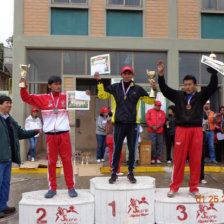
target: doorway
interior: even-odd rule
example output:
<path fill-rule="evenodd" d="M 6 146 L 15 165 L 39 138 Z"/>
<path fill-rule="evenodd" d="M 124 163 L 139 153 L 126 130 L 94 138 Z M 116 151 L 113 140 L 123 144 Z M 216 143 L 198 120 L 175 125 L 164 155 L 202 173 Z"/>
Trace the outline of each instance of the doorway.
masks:
<path fill-rule="evenodd" d="M 75 140 L 75 149 L 83 151 L 84 150 L 92 151 L 96 150 L 97 145 L 96 138 L 96 119 L 98 115 L 99 117 L 101 107 L 105 106 L 106 107 L 110 107 L 110 99 L 104 100 L 100 100 L 97 96 L 97 85 L 96 80 L 92 79 L 76 79 L 76 90 L 83 91 L 90 90 L 91 92 L 90 110 L 86 111 L 76 111 L 75 114 L 76 121 Z M 105 88 L 110 85 L 110 79 L 103 79 L 102 82 L 103 83 Z"/>

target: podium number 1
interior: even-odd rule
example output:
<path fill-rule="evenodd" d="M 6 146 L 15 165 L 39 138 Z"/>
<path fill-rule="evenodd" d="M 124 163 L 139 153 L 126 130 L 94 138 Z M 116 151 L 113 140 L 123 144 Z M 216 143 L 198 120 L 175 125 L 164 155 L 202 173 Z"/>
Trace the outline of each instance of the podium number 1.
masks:
<path fill-rule="evenodd" d="M 112 203 L 107 203 L 109 204 L 107 205 L 112 207 L 112 216 L 115 217 L 116 215 L 116 202 L 114 201 L 110 202 Z"/>

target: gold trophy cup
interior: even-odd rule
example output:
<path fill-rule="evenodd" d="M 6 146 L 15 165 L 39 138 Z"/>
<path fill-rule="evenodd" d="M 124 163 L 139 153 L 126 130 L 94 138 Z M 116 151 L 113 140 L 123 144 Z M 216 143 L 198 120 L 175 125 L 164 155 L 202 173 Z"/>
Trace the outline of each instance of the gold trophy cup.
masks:
<path fill-rule="evenodd" d="M 156 72 L 154 71 L 149 71 L 147 68 L 146 72 L 149 77 L 149 81 L 151 85 L 150 95 L 148 95 L 152 98 L 155 98 L 156 96 L 156 92 L 153 90 L 152 85 L 155 81 L 154 79 L 156 76 Z"/>
<path fill-rule="evenodd" d="M 21 74 L 21 78 L 19 83 L 19 87 L 21 88 L 25 88 L 26 86 L 26 78 L 28 70 L 30 66 L 30 64 L 27 65 L 21 64 L 20 67 L 22 69 Z"/>

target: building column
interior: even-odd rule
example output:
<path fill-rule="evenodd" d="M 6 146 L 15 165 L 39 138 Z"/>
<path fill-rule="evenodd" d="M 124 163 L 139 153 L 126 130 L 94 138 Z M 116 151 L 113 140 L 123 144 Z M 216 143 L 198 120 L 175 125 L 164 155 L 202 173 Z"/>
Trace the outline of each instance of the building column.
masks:
<path fill-rule="evenodd" d="M 21 64 L 26 64 L 26 49 L 24 45 L 23 44 L 23 37 L 24 39 L 23 32 L 23 0 L 17 0 L 15 1 L 14 2 L 14 29 L 13 50 L 13 69 L 12 90 L 12 101 L 13 99 L 12 115 L 16 120 L 18 123 L 22 128 L 24 127 L 25 115 L 25 103 L 21 100 L 20 93 L 19 83 L 21 70 L 19 66 Z M 20 148 L 21 160 L 24 161 L 26 160 L 26 152 L 25 141 L 23 140 L 24 141 L 20 141 Z"/>

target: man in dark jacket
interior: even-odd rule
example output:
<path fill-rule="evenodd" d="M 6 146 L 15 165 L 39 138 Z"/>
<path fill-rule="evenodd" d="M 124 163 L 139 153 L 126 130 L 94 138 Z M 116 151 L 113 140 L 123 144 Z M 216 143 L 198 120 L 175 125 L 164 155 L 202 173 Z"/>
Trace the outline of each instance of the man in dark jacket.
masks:
<path fill-rule="evenodd" d="M 133 171 L 135 166 L 138 137 L 139 137 L 140 123 L 138 112 L 140 101 L 142 101 L 148 104 L 153 104 L 156 98 L 150 98 L 147 92 L 140 86 L 135 84 L 132 80 L 134 76 L 134 72 L 132 67 L 128 66 L 124 66 L 121 71 L 121 75 L 122 79 L 120 83 L 116 83 L 109 86 L 104 90 L 104 87 L 102 83 L 100 83 L 101 78 L 98 72 L 93 76 L 98 82 L 98 97 L 101 99 L 106 99 L 111 98 L 112 102 L 113 110 L 112 123 L 114 123 L 114 146 L 112 166 L 112 173 L 108 183 L 112 184 L 115 183 L 117 178 L 117 172 L 119 165 L 121 151 L 124 139 L 127 135 L 127 140 L 129 152 L 129 171 L 128 178 L 131 183 L 136 183 Z M 154 82 L 153 87 L 155 90 L 156 85 Z"/>
<path fill-rule="evenodd" d="M 41 131 L 39 130 L 34 130 L 26 131 L 21 128 L 13 118 L 9 115 L 12 105 L 12 101 L 10 97 L 6 96 L 0 96 L 0 218 L 4 217 L 8 214 L 14 213 L 16 209 L 13 207 L 8 207 L 7 202 L 9 198 L 11 171 L 12 162 L 19 164 L 21 163 L 20 154 L 19 139 L 31 138 Z"/>
<path fill-rule="evenodd" d="M 217 89 L 218 81 L 217 72 L 211 68 L 207 68 L 207 71 L 212 74 L 211 79 L 207 87 L 201 92 L 197 92 L 197 88 L 196 79 L 194 76 L 188 75 L 183 79 L 184 91 L 179 91 L 172 89 L 166 85 L 164 77 L 164 66 L 162 62 L 158 62 L 159 81 L 159 85 L 160 89 L 164 96 L 174 103 L 176 108 L 176 127 L 174 153 L 174 164 L 173 177 L 172 182 L 170 186 L 170 190 L 168 193 L 168 197 L 173 197 L 178 190 L 182 183 L 184 175 L 185 162 L 188 154 L 189 158 L 190 174 L 190 180 L 189 185 L 191 194 L 195 197 L 200 196 L 198 188 L 200 177 L 201 166 L 202 146 L 203 140 L 202 125 L 203 107 L 205 103 Z"/>

